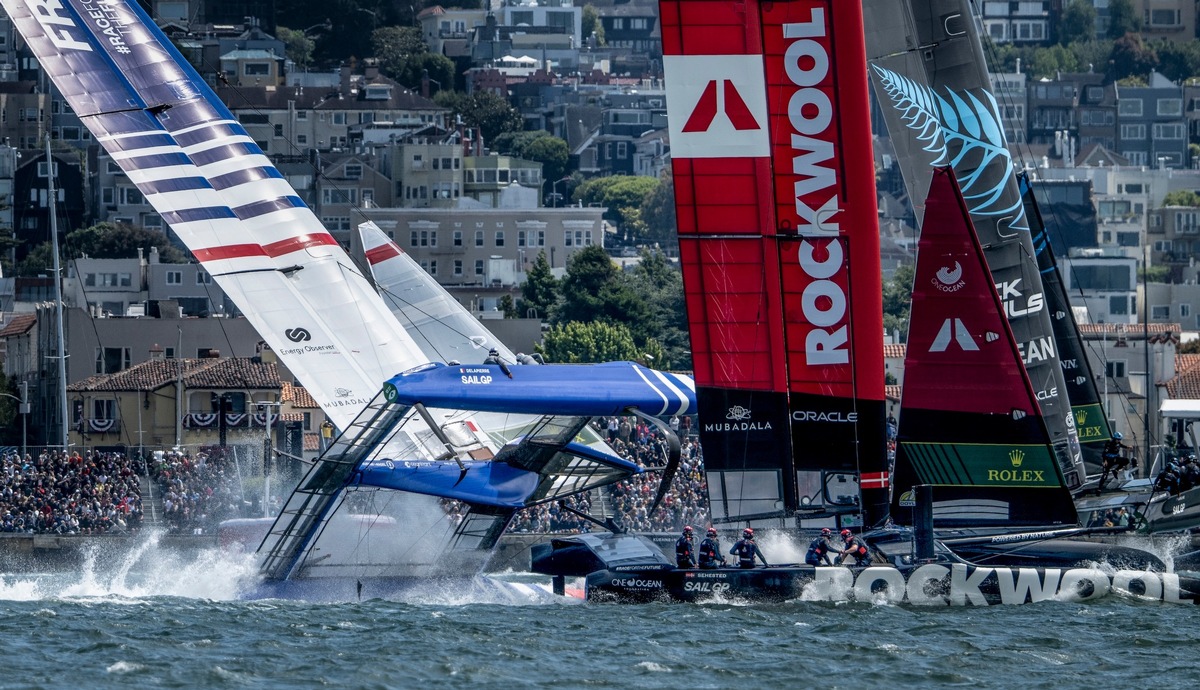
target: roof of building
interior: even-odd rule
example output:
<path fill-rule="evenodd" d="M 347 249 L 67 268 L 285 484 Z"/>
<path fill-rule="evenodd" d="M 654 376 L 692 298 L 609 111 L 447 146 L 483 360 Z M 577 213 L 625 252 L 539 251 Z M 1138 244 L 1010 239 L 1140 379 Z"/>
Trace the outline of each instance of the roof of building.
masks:
<path fill-rule="evenodd" d="M 906 352 L 906 344 L 884 344 L 883 348 L 884 358 L 895 358 L 904 359 Z"/>
<path fill-rule="evenodd" d="M 282 382 L 281 402 L 290 403 L 293 409 L 317 409 L 319 406 L 305 388 L 300 386 L 296 386 L 287 382 Z"/>
<path fill-rule="evenodd" d="M 91 391 L 151 391 L 173 382 L 180 377 L 180 367 L 185 388 L 200 389 L 279 390 L 282 384 L 275 363 L 266 363 L 249 358 L 236 358 L 166 359 L 150 360 L 112 374 L 98 374 L 68 386 L 68 390 L 80 392 Z"/>
<path fill-rule="evenodd" d="M 885 385 L 885 397 L 894 400 L 899 401 L 901 398 L 902 387 L 899 385 Z"/>
<path fill-rule="evenodd" d="M 0 327 L 0 338 L 24 334 L 30 331 L 37 321 L 36 315 L 32 314 L 16 314 L 11 317 L 6 324 Z"/>
<path fill-rule="evenodd" d="M 1099 336 L 1103 334 L 1111 336 L 1141 337 L 1146 332 L 1153 334 L 1181 333 L 1182 328 L 1179 323 L 1122 324 L 1103 323 L 1094 324 L 1077 324 L 1082 336 Z"/>
<path fill-rule="evenodd" d="M 1179 373 L 1166 383 L 1167 392 L 1169 397 L 1174 400 L 1187 399 L 1200 399 L 1200 366 L 1193 366 L 1188 369 Z"/>

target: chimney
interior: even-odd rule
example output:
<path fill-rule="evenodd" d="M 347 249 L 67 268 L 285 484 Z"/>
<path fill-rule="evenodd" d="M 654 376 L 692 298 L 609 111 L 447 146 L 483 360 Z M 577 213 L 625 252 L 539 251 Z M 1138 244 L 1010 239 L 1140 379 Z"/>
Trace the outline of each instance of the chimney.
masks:
<path fill-rule="evenodd" d="M 165 360 L 165 349 L 156 343 L 149 349 L 149 361 Z"/>

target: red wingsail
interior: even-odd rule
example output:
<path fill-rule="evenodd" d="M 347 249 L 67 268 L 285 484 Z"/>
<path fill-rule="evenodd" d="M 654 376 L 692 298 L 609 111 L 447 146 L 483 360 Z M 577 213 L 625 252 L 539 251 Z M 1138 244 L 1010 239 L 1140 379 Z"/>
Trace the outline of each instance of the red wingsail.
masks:
<path fill-rule="evenodd" d="M 761 2 L 754 0 L 662 0 L 660 4 L 679 233 L 704 447 L 714 513 L 718 519 L 784 513 L 789 516 L 822 488 L 822 471 L 870 472 L 872 485 L 863 492 L 870 523 L 885 515 L 887 487 L 884 429 L 881 286 L 878 231 L 861 6 L 832 0 Z"/>

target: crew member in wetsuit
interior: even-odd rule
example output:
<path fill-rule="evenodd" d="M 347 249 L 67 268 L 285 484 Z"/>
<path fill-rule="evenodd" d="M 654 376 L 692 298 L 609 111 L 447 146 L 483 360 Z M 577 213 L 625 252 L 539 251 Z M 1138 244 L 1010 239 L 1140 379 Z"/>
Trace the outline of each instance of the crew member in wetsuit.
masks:
<path fill-rule="evenodd" d="M 846 560 L 853 556 L 856 560 L 855 565 L 862 566 L 870 564 L 870 553 L 868 548 L 861 538 L 856 536 L 848 529 L 844 529 L 840 533 L 845 547 L 840 553 L 838 561 L 839 564 L 845 564 Z"/>
<path fill-rule="evenodd" d="M 693 540 L 693 529 L 690 525 L 684 527 L 681 536 L 676 543 L 676 555 L 677 567 L 682 568 L 696 568 L 696 561 Z"/>
<path fill-rule="evenodd" d="M 1120 432 L 1114 432 L 1112 436 L 1106 443 L 1102 453 L 1102 474 L 1097 487 L 1097 493 L 1102 492 L 1105 487 L 1110 471 L 1114 479 L 1118 476 L 1119 471 L 1130 464 L 1130 458 L 1123 455 L 1121 450 L 1132 450 L 1131 446 L 1121 443 L 1123 436 Z"/>
<path fill-rule="evenodd" d="M 510 379 L 514 378 L 513 377 L 511 372 L 507 366 L 501 359 L 497 349 L 494 348 L 489 351 L 489 355 L 482 363 L 486 365 L 499 365 L 500 371 Z"/>
<path fill-rule="evenodd" d="M 725 558 L 721 553 L 721 549 L 717 530 L 713 527 L 708 527 L 706 537 L 701 543 L 699 549 L 699 567 L 702 569 L 715 569 L 726 565 Z"/>
<path fill-rule="evenodd" d="M 818 566 L 823 564 L 832 566 L 834 564 L 830 554 L 833 549 L 831 542 L 832 532 L 831 528 L 823 528 L 820 535 L 811 541 L 805 560 L 808 565 Z"/>
<path fill-rule="evenodd" d="M 760 559 L 765 567 L 769 565 L 754 540 L 754 532 L 752 528 L 747 528 L 743 531 L 742 538 L 736 542 L 729 553 L 738 556 L 739 562 L 739 567 L 745 569 L 751 569 L 755 567 L 755 558 Z"/>

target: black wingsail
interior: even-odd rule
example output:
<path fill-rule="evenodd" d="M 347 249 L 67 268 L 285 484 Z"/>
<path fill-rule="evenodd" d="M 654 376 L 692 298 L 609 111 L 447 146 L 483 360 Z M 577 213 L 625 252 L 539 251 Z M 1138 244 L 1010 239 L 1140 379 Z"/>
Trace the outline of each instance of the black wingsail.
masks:
<path fill-rule="evenodd" d="M 953 166 L 1017 342 L 1024 353 L 1039 353 L 1023 359 L 1053 440 L 1057 461 L 1070 487 L 1080 486 L 1084 477 L 1076 432 L 1036 259 L 1028 221 L 1024 211 L 968 0 L 865 0 L 867 43 L 872 77 L 915 211 L 922 215 L 933 166 Z"/>
<path fill-rule="evenodd" d="M 1083 463 L 1088 475 L 1099 474 L 1102 470 L 1103 449 L 1112 434 L 1102 406 L 1094 375 L 1076 322 L 1073 317 L 1070 302 L 1032 186 L 1026 175 L 1022 173 L 1017 177 L 1036 252 L 1045 292 L 1047 309 L 1051 317 L 1054 337 L 1063 371 L 1073 418 L 1079 438 Z"/>

